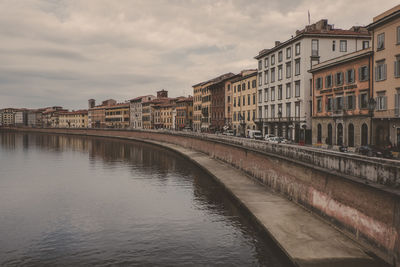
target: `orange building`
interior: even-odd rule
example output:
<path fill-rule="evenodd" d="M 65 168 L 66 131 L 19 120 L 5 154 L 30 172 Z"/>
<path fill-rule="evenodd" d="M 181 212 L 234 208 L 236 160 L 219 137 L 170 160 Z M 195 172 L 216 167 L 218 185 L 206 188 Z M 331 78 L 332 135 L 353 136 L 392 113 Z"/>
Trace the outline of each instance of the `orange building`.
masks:
<path fill-rule="evenodd" d="M 310 71 L 313 75 L 312 140 L 314 144 L 323 144 L 335 146 L 339 146 L 358 147 L 362 145 L 368 145 L 371 141 L 371 126 L 372 108 L 370 104 L 370 100 L 372 93 L 371 81 L 372 73 L 372 49 L 365 49 L 329 60 L 316 65 Z"/>

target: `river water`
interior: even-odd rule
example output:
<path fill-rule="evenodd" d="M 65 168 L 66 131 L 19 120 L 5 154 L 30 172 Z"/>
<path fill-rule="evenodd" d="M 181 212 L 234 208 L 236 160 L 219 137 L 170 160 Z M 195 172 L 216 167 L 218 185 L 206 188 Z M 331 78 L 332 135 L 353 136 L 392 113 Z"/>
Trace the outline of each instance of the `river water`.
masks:
<path fill-rule="evenodd" d="M 254 227 L 248 217 L 216 182 L 198 167 L 178 154 L 152 145 L 115 139 L 39 134 L 8 133 L 0 131 L 0 266 L 108 266 L 112 265 L 141 266 L 287 266 L 287 261 L 270 241 Z"/>

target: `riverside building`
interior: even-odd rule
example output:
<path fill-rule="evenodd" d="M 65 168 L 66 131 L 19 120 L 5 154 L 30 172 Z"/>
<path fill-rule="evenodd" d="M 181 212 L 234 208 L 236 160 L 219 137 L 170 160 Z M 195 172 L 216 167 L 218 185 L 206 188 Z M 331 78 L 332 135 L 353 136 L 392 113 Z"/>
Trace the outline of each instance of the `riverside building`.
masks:
<path fill-rule="evenodd" d="M 400 5 L 397 6 L 373 18 L 373 22 L 367 28 L 372 32 L 373 39 L 372 46 L 374 52 L 373 59 L 373 67 L 374 71 L 373 84 L 373 104 L 375 107 L 373 123 L 373 138 L 372 142 L 376 145 L 381 146 L 396 146 L 400 148 Z"/>
<path fill-rule="evenodd" d="M 145 96 L 141 96 L 130 100 L 130 128 L 133 129 L 143 129 L 143 125 L 142 116 L 143 108 L 142 103 L 155 99 L 155 96 L 151 95 L 147 95 Z"/>
<path fill-rule="evenodd" d="M 367 49 L 355 52 L 317 64 L 310 71 L 313 75 L 313 109 L 312 124 L 312 143 L 317 145 L 338 146 L 346 146 L 355 151 L 355 148 L 364 145 L 370 144 L 371 132 L 372 109 L 369 100 L 372 94 L 371 78 L 372 62 L 372 48 Z"/>
<path fill-rule="evenodd" d="M 257 91 L 257 70 L 244 70 L 239 77 L 231 81 L 232 85 L 232 97 L 233 101 L 232 108 L 232 120 L 233 130 L 236 135 L 243 136 L 248 136 L 249 130 L 256 130 L 255 118 L 256 120 L 257 103 L 256 99 Z"/>
<path fill-rule="evenodd" d="M 295 36 L 284 42 L 275 41 L 275 46 L 269 49 L 264 49 L 254 58 L 258 60 L 258 114 L 257 123 L 264 134 L 272 134 L 302 143 L 311 143 L 312 136 L 311 131 L 312 99 L 312 75 L 308 71 L 312 66 L 321 62 L 369 47 L 370 37 L 365 28 L 359 27 L 353 27 L 348 30 L 336 29 L 324 19 L 295 32 Z"/>

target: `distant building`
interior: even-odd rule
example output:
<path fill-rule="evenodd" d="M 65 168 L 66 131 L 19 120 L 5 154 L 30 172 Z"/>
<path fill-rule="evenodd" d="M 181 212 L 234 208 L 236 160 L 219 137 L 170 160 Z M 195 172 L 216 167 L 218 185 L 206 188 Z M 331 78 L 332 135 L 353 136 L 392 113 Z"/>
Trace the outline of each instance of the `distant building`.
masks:
<path fill-rule="evenodd" d="M 190 97 L 186 98 L 180 98 L 180 99 L 176 101 L 176 114 L 175 125 L 174 129 L 179 130 L 188 129 L 192 129 L 193 119 L 193 97 Z"/>
<path fill-rule="evenodd" d="M 108 128 L 127 128 L 129 127 L 130 119 L 130 114 L 129 110 L 130 104 L 128 103 L 118 103 L 120 104 L 110 105 L 105 107 L 105 126 Z"/>
<path fill-rule="evenodd" d="M 394 145 L 400 147 L 400 5 L 397 6 L 373 18 L 373 22 L 367 28 L 371 31 L 373 36 L 372 47 L 374 52 L 373 59 L 373 96 L 375 109 L 373 123 L 373 144 L 380 146 Z"/>
<path fill-rule="evenodd" d="M 15 109 L 13 108 L 6 108 L 1 110 L 0 114 L 2 117 L 2 125 L 5 126 L 13 126 L 15 123 Z"/>
<path fill-rule="evenodd" d="M 88 110 L 76 110 L 78 111 L 65 112 L 61 112 L 59 115 L 59 127 L 62 128 L 87 128 L 88 126 Z"/>
<path fill-rule="evenodd" d="M 60 106 L 52 106 L 54 107 L 49 107 L 45 109 L 42 114 L 43 127 L 47 127 L 58 128 L 59 126 L 59 115 L 61 112 L 65 112 L 69 110 L 64 109 Z"/>
<path fill-rule="evenodd" d="M 367 30 L 361 27 L 353 27 L 348 30 L 336 29 L 325 19 L 297 31 L 295 36 L 284 42 L 276 41 L 274 47 L 260 51 L 256 58 L 258 62 L 258 123 L 264 134 L 272 134 L 290 139 L 296 142 L 311 143 L 312 88 L 312 75 L 308 72 L 312 66 L 324 61 L 350 53 L 364 49 L 369 47 L 371 38 Z"/>
<path fill-rule="evenodd" d="M 143 110 L 142 103 L 155 99 L 155 96 L 151 95 L 147 95 L 145 96 L 141 96 L 130 100 L 130 128 L 133 129 L 143 129 L 142 112 Z"/>
<path fill-rule="evenodd" d="M 370 97 L 372 94 L 371 71 L 373 50 L 369 48 L 323 62 L 314 66 L 310 72 L 313 74 L 313 111 L 312 122 L 313 144 L 322 144 L 353 147 L 370 144 L 370 137 L 372 113 L 369 103 Z"/>
<path fill-rule="evenodd" d="M 257 93 L 257 70 L 245 70 L 247 71 L 242 71 L 240 76 L 235 79 L 231 81 L 232 87 L 233 106 L 232 110 L 233 116 L 232 121 L 233 129 L 236 135 L 244 136 L 248 136 L 249 130 L 256 130 L 255 118 L 256 120 L 257 103 L 256 99 Z"/>
<path fill-rule="evenodd" d="M 27 120 L 28 110 L 26 109 L 17 109 L 15 111 L 14 124 L 15 126 L 24 127 L 22 126 L 27 126 Z"/>
<path fill-rule="evenodd" d="M 105 112 L 106 107 L 114 105 L 118 104 L 117 103 L 114 99 L 110 99 L 103 101 L 101 105 L 96 106 L 95 104 L 95 100 L 91 98 L 88 102 L 89 109 L 88 110 L 88 127 L 91 128 L 105 128 L 106 126 L 106 122 L 105 120 L 106 116 Z"/>

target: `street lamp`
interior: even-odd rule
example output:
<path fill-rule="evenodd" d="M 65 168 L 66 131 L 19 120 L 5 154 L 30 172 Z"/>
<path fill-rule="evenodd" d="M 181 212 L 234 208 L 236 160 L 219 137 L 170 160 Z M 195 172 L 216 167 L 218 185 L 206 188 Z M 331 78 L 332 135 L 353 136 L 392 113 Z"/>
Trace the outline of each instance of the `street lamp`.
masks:
<path fill-rule="evenodd" d="M 374 98 L 370 98 L 368 102 L 368 107 L 370 119 L 370 146 L 372 143 L 373 138 L 372 140 L 373 129 L 372 125 L 373 123 L 373 113 L 376 106 L 376 102 Z"/>

